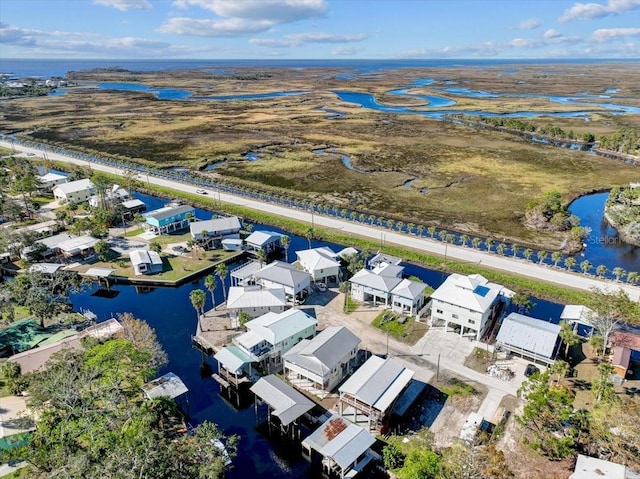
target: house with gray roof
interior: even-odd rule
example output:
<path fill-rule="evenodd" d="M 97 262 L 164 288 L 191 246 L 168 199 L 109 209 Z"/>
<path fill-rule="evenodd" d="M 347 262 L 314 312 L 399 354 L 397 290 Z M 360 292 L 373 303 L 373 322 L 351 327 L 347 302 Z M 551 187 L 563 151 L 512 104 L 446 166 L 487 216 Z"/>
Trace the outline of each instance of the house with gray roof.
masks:
<path fill-rule="evenodd" d="M 267 253 L 270 253 L 280 248 L 281 248 L 281 242 L 282 234 L 276 232 L 263 230 L 258 230 L 253 232 L 245 239 L 245 243 L 249 251 L 254 251 L 263 250 Z"/>
<path fill-rule="evenodd" d="M 189 205 L 170 203 L 164 207 L 145 213 L 146 227 L 157 234 L 164 234 L 183 229 L 187 227 L 192 219 L 195 218 L 195 208 Z"/>
<path fill-rule="evenodd" d="M 385 263 L 384 266 L 378 266 L 372 270 L 366 269 L 359 270 L 350 280 L 351 286 L 350 294 L 354 300 L 362 302 L 370 302 L 374 305 L 383 304 L 385 308 L 390 306 L 392 290 L 402 282 L 402 267 Z"/>
<path fill-rule="evenodd" d="M 346 382 L 339 387 L 340 397 L 340 416 L 347 417 L 355 424 L 364 424 L 366 429 L 370 430 L 380 428 L 390 413 L 394 404 L 398 400 L 413 378 L 415 372 L 405 367 L 403 363 L 393 358 L 384 359 L 377 356 L 371 356 Z"/>
<path fill-rule="evenodd" d="M 259 365 L 268 373 L 276 373 L 282 370 L 282 355 L 288 351 L 302 340 L 314 337 L 316 330 L 317 320 L 301 310 L 291 309 L 278 314 L 270 312 L 250 321 L 245 324 L 247 331 L 233 338 L 233 346 L 226 346 L 213 357 L 218 361 L 221 372 L 237 375 L 246 373 L 250 375 Z"/>
<path fill-rule="evenodd" d="M 375 443 L 375 438 L 366 430 L 334 414 L 329 417 L 323 424 L 302 442 L 303 453 L 307 459 L 313 462 L 313 455 L 317 454 L 322 458 L 321 462 L 324 472 L 328 475 L 336 475 L 342 479 L 354 477 L 372 460 L 381 458 L 369 448 Z"/>
<path fill-rule="evenodd" d="M 329 392 L 335 388 L 357 365 L 357 354 L 361 340 L 346 327 L 331 326 L 326 328 L 313 338 L 301 341 L 283 356 L 285 375 L 294 386 L 307 390 L 315 390 Z"/>
<path fill-rule="evenodd" d="M 560 325 L 517 313 L 510 313 L 503 321 L 496 339 L 496 345 L 502 349 L 527 358 L 531 360 L 549 365 L 553 364 L 560 345 L 559 333 L 561 329 Z"/>
<path fill-rule="evenodd" d="M 419 281 L 413 281 L 408 279 L 404 279 L 394 287 L 391 292 L 391 309 L 396 312 L 410 316 L 419 316 L 425 306 L 426 300 L 425 291 L 429 285 Z"/>
<path fill-rule="evenodd" d="M 138 249 L 129 252 L 130 260 L 133 268 L 136 275 L 159 273 L 163 271 L 163 263 L 161 257 L 157 252 L 153 251 Z"/>
<path fill-rule="evenodd" d="M 274 375 L 269 375 L 259 379 L 250 389 L 260 401 L 267 404 L 269 410 L 268 414 L 269 418 L 275 417 L 279 420 L 281 427 L 286 427 L 292 424 L 295 426 L 298 419 L 315 407 L 315 403 L 302 394 Z"/>
<path fill-rule="evenodd" d="M 311 276 L 307 272 L 298 270 L 294 265 L 279 261 L 274 261 L 259 270 L 252 275 L 253 281 L 266 289 L 283 288 L 288 298 L 295 303 L 305 298 L 308 294 L 310 290 Z"/>
<path fill-rule="evenodd" d="M 268 289 L 263 289 L 259 286 L 249 286 L 245 287 L 237 286 L 233 286 L 229 288 L 226 304 L 226 308 L 231 317 L 236 317 L 242 312 L 246 313 L 251 319 L 256 318 L 270 312 L 275 313 L 282 313 L 288 308 L 285 292 L 283 288 Z"/>
<path fill-rule="evenodd" d="M 324 282 L 330 284 L 335 284 L 339 282 L 341 264 L 337 254 L 327 247 L 321 247 L 297 251 L 297 264 L 305 271 L 310 274 L 314 282 Z"/>
<path fill-rule="evenodd" d="M 54 198 L 57 200 L 68 203 L 81 203 L 87 201 L 91 196 L 95 194 L 96 189 L 90 179 L 82 179 L 76 181 L 68 182 L 59 184 L 53 187 Z"/>
<path fill-rule="evenodd" d="M 240 219 L 235 215 L 230 217 L 219 217 L 206 220 L 192 222 L 189 226 L 191 237 L 198 242 L 204 241 L 209 242 L 215 240 L 219 241 L 225 238 L 239 238 L 239 234 L 242 226 Z"/>
<path fill-rule="evenodd" d="M 480 274 L 466 276 L 454 273 L 447 277 L 444 283 L 431 294 L 431 326 L 444 325 L 445 330 L 449 330 L 450 324 L 461 335 L 470 337 L 478 340 L 487 333 L 488 329 L 501 301 L 506 301 L 515 293 L 500 285 L 490 282 Z"/>
<path fill-rule="evenodd" d="M 57 173 L 50 172 L 38 176 L 39 184 L 39 189 L 44 190 L 51 192 L 54 187 L 63 183 L 67 183 L 68 179 L 66 175 L 59 174 Z"/>

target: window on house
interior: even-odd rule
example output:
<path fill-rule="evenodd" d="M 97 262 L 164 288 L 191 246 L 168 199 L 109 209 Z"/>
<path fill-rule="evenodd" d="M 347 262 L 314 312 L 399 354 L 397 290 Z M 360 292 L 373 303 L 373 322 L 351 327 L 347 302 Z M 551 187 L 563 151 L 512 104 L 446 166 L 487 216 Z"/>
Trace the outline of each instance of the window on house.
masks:
<path fill-rule="evenodd" d="M 468 322 L 470 324 L 475 324 L 475 320 L 469 319 Z"/>
<path fill-rule="evenodd" d="M 455 319 L 459 319 L 459 316 L 457 314 L 453 314 L 452 312 L 452 318 Z"/>
<path fill-rule="evenodd" d="M 438 309 L 435 311 L 439 314 L 443 314 L 443 310 L 439 309 Z"/>

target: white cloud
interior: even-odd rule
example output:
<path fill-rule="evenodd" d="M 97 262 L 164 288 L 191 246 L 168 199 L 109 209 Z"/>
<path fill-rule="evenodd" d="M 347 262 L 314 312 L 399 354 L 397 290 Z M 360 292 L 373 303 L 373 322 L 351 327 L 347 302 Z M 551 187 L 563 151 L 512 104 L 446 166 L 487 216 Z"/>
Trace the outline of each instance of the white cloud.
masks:
<path fill-rule="evenodd" d="M 534 18 L 533 18 L 525 20 L 518 25 L 518 28 L 522 30 L 531 30 L 537 28 L 541 25 L 541 23 L 538 19 Z"/>
<path fill-rule="evenodd" d="M 619 15 L 640 8 L 640 0 L 609 0 L 607 4 L 593 3 L 577 3 L 565 11 L 563 15 L 557 21 L 561 23 L 565 23 L 573 20 L 602 18 L 611 15 Z"/>
<path fill-rule="evenodd" d="M 135 10 L 148 10 L 152 8 L 151 3 L 147 0 L 93 0 L 93 3 L 98 5 L 115 8 L 122 11 Z"/>
<path fill-rule="evenodd" d="M 591 38 L 596 42 L 600 43 L 609 41 L 621 38 L 630 37 L 640 37 L 640 28 L 613 28 L 611 29 L 599 29 L 594 31 Z"/>
<path fill-rule="evenodd" d="M 544 34 L 544 38 L 547 39 L 557 38 L 562 36 L 563 35 L 559 32 L 553 29 L 548 29 Z"/>
<path fill-rule="evenodd" d="M 346 43 L 361 42 L 369 37 L 365 34 L 332 34 L 320 32 L 308 32 L 310 33 L 289 34 L 278 40 L 274 39 L 264 39 L 254 38 L 249 40 L 250 44 L 266 47 L 276 48 L 293 47 L 297 47 L 304 44 L 317 43 Z"/>
<path fill-rule="evenodd" d="M 363 50 L 359 48 L 340 46 L 331 51 L 331 55 L 334 56 L 353 56 Z"/>
<path fill-rule="evenodd" d="M 327 3 L 323 0 L 175 0 L 173 6 L 183 10 L 195 7 L 214 13 L 218 18 L 202 19 L 179 17 L 170 19 L 161 26 L 158 31 L 165 33 L 214 37 L 223 36 L 241 36 L 266 31 L 277 25 L 286 24 L 323 16 L 327 13 Z"/>
<path fill-rule="evenodd" d="M 249 21 L 239 18 L 231 18 L 219 20 L 207 19 L 199 19 L 180 17 L 169 18 L 162 26 L 157 29 L 161 33 L 196 36 L 203 37 L 235 37 L 258 33 L 266 31 L 270 29 L 272 24 L 266 21 Z"/>

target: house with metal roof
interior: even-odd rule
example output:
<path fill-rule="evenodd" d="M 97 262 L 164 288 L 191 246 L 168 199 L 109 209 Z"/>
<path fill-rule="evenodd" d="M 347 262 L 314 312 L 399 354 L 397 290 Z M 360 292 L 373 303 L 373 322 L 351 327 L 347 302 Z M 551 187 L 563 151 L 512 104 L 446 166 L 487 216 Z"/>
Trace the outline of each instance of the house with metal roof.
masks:
<path fill-rule="evenodd" d="M 266 289 L 283 288 L 288 298 L 294 302 L 297 302 L 306 298 L 310 290 L 311 276 L 307 272 L 299 270 L 291 264 L 279 261 L 274 261 L 253 274 L 252 277 L 253 281 Z"/>
<path fill-rule="evenodd" d="M 90 179 L 82 179 L 75 181 L 62 183 L 53 187 L 53 195 L 56 200 L 68 203 L 81 203 L 86 201 L 97 191 Z"/>
<path fill-rule="evenodd" d="M 172 399 L 175 399 L 187 393 L 188 389 L 182 380 L 178 376 L 171 372 L 169 372 L 147 383 L 142 386 L 143 391 L 148 399 L 152 399 L 162 397 L 168 397 Z"/>
<path fill-rule="evenodd" d="M 188 226 L 191 219 L 195 218 L 195 208 L 189 205 L 175 204 L 172 203 L 164 207 L 145 213 L 146 225 L 148 229 L 158 234 L 165 234 L 183 229 Z"/>
<path fill-rule="evenodd" d="M 553 364 L 560 345 L 560 325 L 552 323 L 517 313 L 511 313 L 503 320 L 496 339 L 496 345 L 502 349 L 547 365 Z"/>
<path fill-rule="evenodd" d="M 560 318 L 561 321 L 565 321 L 573 326 L 574 331 L 581 337 L 591 337 L 596 329 L 591 322 L 591 319 L 595 313 L 589 307 L 582 305 L 565 305 L 561 313 Z"/>
<path fill-rule="evenodd" d="M 635 473 L 627 469 L 626 465 L 618 464 L 613 462 L 578 454 L 573 474 L 568 479 L 640 479 L 640 474 Z"/>
<path fill-rule="evenodd" d="M 130 195 L 128 191 L 119 185 L 113 184 L 110 189 L 106 191 L 102 194 L 96 194 L 91 196 L 88 201 L 89 205 L 93 208 L 100 207 L 103 201 L 108 207 L 108 205 L 120 203 L 129 199 Z"/>
<path fill-rule="evenodd" d="M 488 329 L 501 301 L 507 301 L 514 293 L 503 286 L 490 282 L 480 274 L 466 276 L 454 273 L 449 276 L 442 285 L 431 294 L 431 322 L 432 326 L 444 325 L 446 331 L 451 325 L 460 335 L 472 337 L 478 340 L 487 333 Z"/>
<path fill-rule="evenodd" d="M 329 474 L 335 474 L 342 479 L 349 477 L 354 477 L 372 460 L 380 457 L 369 449 L 375 443 L 375 439 L 369 432 L 337 415 L 331 415 L 323 424 L 302 442 L 302 449 L 304 454 L 309 460 L 313 460 L 314 453 L 318 454 L 321 458 L 323 472 Z"/>
<path fill-rule="evenodd" d="M 67 183 L 68 179 L 66 175 L 55 173 L 49 172 L 45 174 L 38 176 L 39 184 L 39 189 L 50 191 L 56 186 L 65 183 Z"/>
<path fill-rule="evenodd" d="M 44 259 L 59 253 L 58 245 L 67 240 L 74 238 L 75 237 L 67 232 L 45 237 L 37 240 L 34 245 L 24 248 L 21 252 L 20 257 L 28 261 L 34 259 L 35 251 L 39 248 L 41 249 L 40 254 Z"/>
<path fill-rule="evenodd" d="M 288 308 L 285 292 L 283 288 L 268 289 L 263 289 L 259 286 L 249 286 L 245 287 L 233 286 L 229 288 L 226 304 L 226 308 L 231 317 L 236 317 L 242 312 L 246 313 L 251 319 L 256 318 L 270 312 L 275 313 L 282 313 Z"/>
<path fill-rule="evenodd" d="M 80 256 L 85 257 L 93 255 L 95 252 L 95 246 L 100 240 L 89 235 L 82 235 L 84 236 L 74 237 L 58 243 L 57 248 L 58 252 L 67 258 L 70 258 Z"/>
<path fill-rule="evenodd" d="M 42 273 L 46 275 L 51 275 L 55 274 L 58 270 L 62 268 L 63 265 L 58 263 L 51 263 L 44 262 L 40 263 L 36 263 L 28 267 L 28 272 L 30 273 L 37 272 Z"/>
<path fill-rule="evenodd" d="M 297 264 L 305 271 L 310 274 L 314 282 L 324 282 L 330 284 L 337 284 L 339 280 L 341 264 L 337 254 L 327 247 L 321 247 L 297 251 Z"/>
<path fill-rule="evenodd" d="M 408 279 L 404 279 L 395 286 L 391 292 L 391 309 L 395 312 L 412 316 L 418 316 L 422 311 L 426 303 L 425 291 L 429 285 L 419 281 L 413 281 Z"/>
<path fill-rule="evenodd" d="M 163 272 L 163 263 L 161 257 L 157 252 L 153 251 L 138 249 L 140 250 L 134 250 L 129 252 L 130 259 L 135 275 L 148 274 L 153 274 Z"/>
<path fill-rule="evenodd" d="M 269 375 L 259 379 L 250 389 L 255 395 L 257 400 L 267 404 L 268 410 L 267 416 L 270 424 L 273 417 L 277 418 L 281 428 L 281 432 L 288 433 L 290 437 L 294 437 L 299 430 L 297 427 L 297 422 L 302 416 L 310 411 L 315 406 L 314 402 L 302 394 L 274 375 Z"/>
<path fill-rule="evenodd" d="M 135 215 L 143 212 L 147 209 L 146 204 L 142 200 L 136 199 L 130 199 L 120 203 L 123 210 L 123 215 L 127 220 L 131 220 Z"/>
<path fill-rule="evenodd" d="M 371 356 L 361 367 L 357 369 L 347 381 L 339 387 L 340 398 L 339 407 L 341 416 L 349 418 L 353 423 L 358 424 L 364 423 L 365 427 L 369 430 L 380 428 L 391 412 L 394 404 L 402 395 L 414 376 L 415 372 L 405 367 L 403 363 L 393 358 L 384 359 L 377 356 Z"/>
<path fill-rule="evenodd" d="M 239 234 L 242 226 L 240 219 L 236 216 L 229 217 L 219 217 L 206 220 L 192 222 L 189 226 L 191 237 L 198 242 L 204 241 L 208 242 L 216 240 L 218 241 L 228 237 L 239 238 Z"/>
<path fill-rule="evenodd" d="M 278 314 L 270 312 L 250 321 L 245 324 L 247 331 L 233 338 L 233 346 L 226 346 L 214 356 L 218 363 L 222 374 L 230 373 L 238 376 L 244 374 L 251 375 L 259 366 L 268 373 L 282 371 L 282 355 L 288 351 L 302 340 L 315 336 L 317 320 L 303 311 L 295 309 L 291 309 Z"/>
<path fill-rule="evenodd" d="M 331 326 L 326 328 L 312 339 L 301 341 L 283 356 L 285 377 L 296 387 L 313 392 L 320 395 L 324 392 L 331 392 L 357 365 L 357 354 L 361 340 L 346 327 Z"/>
<path fill-rule="evenodd" d="M 267 253 L 270 253 L 280 248 L 281 248 L 281 242 L 282 234 L 276 232 L 263 230 L 258 230 L 253 232 L 245 239 L 245 243 L 249 251 L 256 251 L 263 250 Z"/>
<path fill-rule="evenodd" d="M 402 282 L 402 276 L 403 267 L 384 263 L 383 265 L 377 266 L 372 270 L 367 269 L 363 269 L 359 271 L 351 277 L 350 282 L 351 286 L 350 293 L 353 299 L 362 302 L 371 302 L 374 306 L 378 304 L 384 304 L 385 308 L 389 307 L 391 302 L 391 291 Z"/>
<path fill-rule="evenodd" d="M 232 286 L 249 286 L 255 284 L 254 274 L 262 269 L 264 267 L 257 261 L 249 261 L 231 270 L 229 274 L 230 276 Z"/>

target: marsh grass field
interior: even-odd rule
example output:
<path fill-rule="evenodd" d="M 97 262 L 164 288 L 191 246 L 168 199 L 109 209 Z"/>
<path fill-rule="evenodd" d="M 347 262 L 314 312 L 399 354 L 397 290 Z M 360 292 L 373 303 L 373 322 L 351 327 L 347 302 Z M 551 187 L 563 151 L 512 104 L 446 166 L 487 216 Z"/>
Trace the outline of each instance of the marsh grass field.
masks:
<path fill-rule="evenodd" d="M 72 76 L 80 85 L 60 96 L 5 100 L 0 115 L 0 131 L 164 168 L 184 167 L 246 186 L 307 197 L 318 203 L 330 203 L 410 223 L 438 226 L 552 250 L 559 247 L 562 239 L 558 234 L 534 232 L 524 227 L 521 221 L 527 203 L 554 189 L 560 191 L 567 202 L 583 193 L 625 185 L 640 178 L 639 168 L 584 152 L 537 144 L 502 132 L 477 129 L 416 115 L 373 111 L 340 100 L 333 91 L 344 90 L 372 93 L 381 103 L 419 108 L 427 103 L 415 97 L 391 95 L 390 90 L 409 86 L 417 79 L 434 78 L 434 84 L 409 88 L 410 94 L 446 96 L 458 103 L 448 108 L 502 113 L 521 111 L 565 112 L 584 110 L 583 106 L 552 102 L 534 95 L 574 95 L 581 91 L 594 95 L 593 103 L 614 101 L 596 95 L 616 87 L 615 103 L 640 107 L 640 68 L 636 63 L 577 65 L 522 65 L 505 75 L 504 67 L 411 69 L 386 70 L 345 80 L 335 78 L 342 70 L 322 69 L 237 69 L 235 75 L 217 75 L 201 70 L 142 73 L 121 71 L 79 72 Z M 91 86 L 103 81 L 140 82 L 155 88 L 176 88 L 192 91 L 194 96 L 230 95 L 298 90 L 306 94 L 258 100 L 200 101 L 161 101 L 149 93 L 99 90 Z M 624 126 L 640 127 L 640 115 L 616 115 L 596 107 L 588 122 L 578 118 L 540 116 L 526 120 L 538 125 L 549 123 L 577 133 L 609 134 Z M 449 94 L 441 89 L 452 83 L 468 89 L 519 95 L 494 98 L 472 98 Z M 347 169 L 340 158 L 347 154 L 354 169 Z M 326 110 L 340 111 L 345 117 L 333 119 Z M 313 150 L 329 147 L 333 154 L 316 154 Z M 258 161 L 247 161 L 247 152 L 258 153 Z M 205 166 L 217 163 L 215 170 L 204 172 Z"/>

